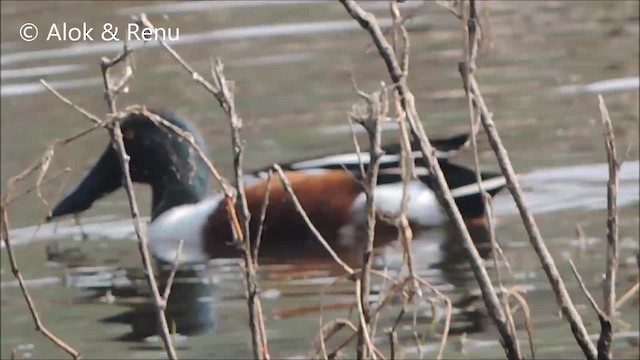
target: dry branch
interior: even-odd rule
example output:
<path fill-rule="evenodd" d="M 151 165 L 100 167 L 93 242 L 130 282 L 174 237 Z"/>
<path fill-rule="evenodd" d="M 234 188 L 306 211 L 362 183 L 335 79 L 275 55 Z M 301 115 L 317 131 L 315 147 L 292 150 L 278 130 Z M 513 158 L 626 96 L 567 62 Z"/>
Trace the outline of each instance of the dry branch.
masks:
<path fill-rule="evenodd" d="M 252 346 L 254 358 L 259 359 L 268 359 L 269 355 L 266 345 L 267 344 L 264 320 L 261 314 L 261 307 L 256 276 L 256 263 L 252 257 L 249 228 L 250 214 L 248 208 L 245 192 L 242 166 L 243 152 L 244 147 L 240 137 L 240 132 L 242 128 L 242 121 L 235 111 L 234 97 L 227 84 L 223 71 L 223 63 L 217 58 L 211 68 L 211 74 L 215 84 L 212 84 L 199 75 L 181 56 L 162 39 L 157 39 L 162 47 L 169 52 L 192 77 L 195 81 L 202 85 L 212 94 L 228 117 L 232 136 L 232 146 L 234 161 L 234 171 L 236 183 L 236 191 L 232 190 L 226 183 L 226 181 L 220 180 L 225 194 L 225 202 L 232 231 L 237 245 L 241 248 L 244 265 L 244 278 L 249 314 L 249 320 L 252 339 Z M 136 20 L 143 25 L 151 29 L 156 29 L 149 20 L 145 14 L 140 14 Z M 210 170 L 215 171 L 211 165 Z"/>
<path fill-rule="evenodd" d="M 36 190 L 44 185 L 45 185 L 59 177 L 60 175 L 69 173 L 71 170 L 71 168 L 67 167 L 62 170 L 44 179 L 39 183 L 25 190 L 18 194 L 6 199 L 6 201 L 3 206 L 8 208 L 12 203 Z"/>
<path fill-rule="evenodd" d="M 366 198 L 365 210 L 367 215 L 367 240 L 363 255 L 363 266 L 358 283 L 357 295 L 358 308 L 360 315 L 360 324 L 358 334 L 357 359 L 367 358 L 369 354 L 373 355 L 370 334 L 370 312 L 369 308 L 370 276 L 372 261 L 375 235 L 376 211 L 374 204 L 375 200 L 375 188 L 377 183 L 380 159 L 385 154 L 381 148 L 381 135 L 380 120 L 385 117 L 388 106 L 385 86 L 382 82 L 380 92 L 369 94 L 358 92 L 361 97 L 366 101 L 366 106 L 360 106 L 354 105 L 350 117 L 364 128 L 368 134 L 370 159 L 363 186 Z"/>
<path fill-rule="evenodd" d="M 569 260 L 572 270 L 581 289 L 588 300 L 593 310 L 597 313 L 601 328 L 601 333 L 598 342 L 598 360 L 611 359 L 610 354 L 608 351 L 612 341 L 612 323 L 609 317 L 600 308 L 593 297 L 588 290 L 574 264 L 572 260 Z"/>
<path fill-rule="evenodd" d="M 430 173 L 435 175 L 434 191 L 439 202 L 455 225 L 463 240 L 463 246 L 470 262 L 473 271 L 480 286 L 481 292 L 490 316 L 496 325 L 502 337 L 507 356 L 511 359 L 520 359 L 521 357 L 512 335 L 506 322 L 505 315 L 500 306 L 498 298 L 486 270 L 482 264 L 482 260 L 467 229 L 463 219 L 452 196 L 436 158 L 434 149 L 429 141 L 415 108 L 414 98 L 408 87 L 404 78 L 404 73 L 399 64 L 392 47 L 385 38 L 374 15 L 365 11 L 352 0 L 340 0 L 347 11 L 371 36 L 381 57 L 383 58 L 395 88 L 401 99 L 401 105 L 406 114 L 413 136 L 419 140 L 420 150 L 427 163 Z"/>
<path fill-rule="evenodd" d="M 497 242 L 492 216 L 491 198 L 484 188 L 480 170 L 480 165 L 477 142 L 477 133 L 479 129 L 479 115 L 472 99 L 468 81 L 463 81 L 467 99 L 470 122 L 470 134 L 474 160 L 476 179 L 485 210 L 485 218 L 487 225 L 486 231 L 490 240 L 493 260 L 496 274 L 496 278 L 499 288 L 503 289 L 502 277 L 497 257 L 499 246 Z M 460 1 L 460 11 L 464 42 L 464 63 L 468 73 L 471 74 L 476 67 L 475 61 L 477 56 L 478 45 L 480 36 L 479 30 L 479 21 L 477 15 L 476 5 L 474 0 L 470 0 L 468 16 L 464 5 L 464 1 Z M 512 314 L 508 302 L 508 295 L 502 290 L 500 300 L 506 316 L 508 327 L 518 352 L 521 352 L 520 347 Z"/>
<path fill-rule="evenodd" d="M 618 220 L 617 197 L 619 180 L 618 175 L 620 164 L 617 157 L 613 127 L 607 108 L 602 95 L 598 95 L 599 107 L 603 129 L 608 163 L 609 175 L 607 186 L 607 262 L 606 272 L 603 284 L 604 302 L 604 313 L 611 320 L 615 315 L 616 292 L 615 289 L 618 264 Z M 598 359 L 608 359 L 612 358 L 611 344 L 613 340 L 611 323 L 606 324 L 601 321 L 601 330 L 598 342 Z"/>
<path fill-rule="evenodd" d="M 110 136 L 112 145 L 116 149 L 123 174 L 122 182 L 128 197 L 133 225 L 138 239 L 138 245 L 145 271 L 145 275 L 149 284 L 156 314 L 160 328 L 160 336 L 163 342 L 167 356 L 171 359 L 177 359 L 177 355 L 173 346 L 172 340 L 164 311 L 164 301 L 158 287 L 154 274 L 151 258 L 148 247 L 147 229 L 140 219 L 140 215 L 131 177 L 129 164 L 130 158 L 127 154 L 123 139 L 119 121 L 115 121 L 106 125 Z M 109 108 L 111 115 L 114 119 L 118 118 L 116 105 L 117 89 L 112 85 L 109 72 L 112 67 L 125 60 L 131 52 L 125 45 L 124 51 L 113 59 L 102 58 L 101 63 L 101 67 L 105 89 L 105 100 Z"/>
<path fill-rule="evenodd" d="M 580 316 L 574 306 L 552 257 L 547 248 L 541 236 L 536 223 L 524 200 L 521 189 L 508 156 L 492 119 L 492 115 L 487 108 L 469 63 L 461 62 L 459 68 L 463 83 L 473 101 L 473 105 L 478 109 L 483 127 L 488 136 L 490 144 L 497 158 L 501 170 L 507 181 L 507 186 L 515 201 L 532 245 L 536 252 L 554 292 L 562 312 L 570 324 L 573 333 L 579 345 L 588 359 L 596 359 L 596 349 L 591 341 Z"/>
<path fill-rule="evenodd" d="M 269 359 L 269 354 L 265 346 L 267 342 L 263 316 L 258 316 L 261 307 L 256 276 L 256 263 L 252 257 L 249 222 L 251 216 L 248 207 L 244 184 L 242 165 L 244 146 L 240 138 L 240 133 L 242 126 L 242 121 L 238 116 L 235 110 L 235 104 L 233 95 L 229 89 L 223 73 L 223 65 L 220 59 L 216 59 L 212 67 L 212 74 L 217 90 L 213 94 L 229 118 L 232 136 L 233 162 L 236 181 L 236 186 L 239 203 L 236 204 L 240 211 L 236 210 L 239 215 L 238 219 L 242 227 L 242 231 L 238 239 L 241 245 L 245 267 L 245 274 L 247 297 L 249 311 L 250 327 L 252 335 L 254 358 L 259 359 Z"/>
<path fill-rule="evenodd" d="M 253 259 L 257 267 L 258 255 L 260 246 L 262 238 L 264 227 L 264 223 L 266 216 L 267 209 L 269 204 L 269 200 L 273 170 L 269 169 L 267 178 L 266 183 L 266 188 L 262 203 L 260 215 L 260 220 L 258 229 L 256 235 L 256 242 L 253 253 Z"/>
<path fill-rule="evenodd" d="M 19 269 L 18 263 L 12 248 L 9 234 L 10 222 L 9 224 L 8 205 L 23 195 L 30 192 L 35 188 L 40 195 L 41 193 L 40 188 L 45 182 L 44 177 L 53 153 L 54 146 L 60 142 L 65 144 L 64 140 L 56 140 L 52 144 L 39 160 L 35 162 L 20 173 L 10 178 L 7 183 L 6 190 L 0 202 L 0 235 L 5 244 L 6 250 L 12 273 L 17 280 L 26 303 L 35 325 L 35 330 L 39 332 L 51 341 L 58 347 L 70 355 L 73 359 L 79 359 L 80 355 L 78 351 L 58 337 L 45 326 L 41 320 L 39 314 L 31 297 L 25 282 Z M 29 189 L 21 194 L 13 196 L 12 194 L 17 183 L 21 182 L 37 170 L 40 170 L 38 178 L 34 187 Z"/>
<path fill-rule="evenodd" d="M 346 273 L 353 276 L 356 272 L 339 257 L 320 233 L 310 220 L 294 192 L 289 181 L 278 164 L 274 164 L 273 168 L 277 173 L 281 182 L 283 187 L 294 204 L 296 209 L 316 238 L 328 252 L 337 264 L 341 266 Z"/>
<path fill-rule="evenodd" d="M 35 330 L 39 332 L 68 354 L 74 359 L 80 359 L 80 355 L 78 351 L 58 337 L 46 327 L 40 318 L 39 314 L 31 297 L 22 275 L 19 270 L 18 263 L 12 249 L 9 234 L 9 222 L 7 210 L 5 206 L 5 200 L 9 198 L 10 190 L 3 197 L 2 206 L 0 206 L 0 230 L 5 246 L 12 273 L 17 280 L 26 303 L 33 320 L 35 326 Z M 12 186 L 16 182 L 13 180 L 19 179 L 20 175 L 10 179 L 8 187 Z"/>
<path fill-rule="evenodd" d="M 640 281 L 638 281 L 625 292 L 623 296 L 622 296 L 616 301 L 615 305 L 615 309 L 617 309 L 622 306 L 630 299 L 640 290 Z"/>
<path fill-rule="evenodd" d="M 394 222 L 399 232 L 400 241 L 403 247 L 404 252 L 403 257 L 407 264 L 409 275 L 414 278 L 416 278 L 410 246 L 413 236 L 407 216 L 409 193 L 408 189 L 409 183 L 415 176 L 414 162 L 406 119 L 406 112 L 403 110 L 399 94 L 396 90 L 394 97 L 395 110 L 398 116 L 400 131 L 401 157 L 400 161 L 401 167 L 402 189 L 400 212 Z M 409 67 L 410 45 L 410 41 L 408 33 L 401 16 L 398 7 L 397 0 L 390 0 L 390 10 L 394 24 L 393 38 L 394 52 L 398 47 L 398 29 L 400 31 L 403 42 L 401 68 L 404 79 L 408 76 Z M 419 286 L 414 286 L 415 289 L 419 290 Z"/>
<path fill-rule="evenodd" d="M 479 108 L 481 122 L 488 136 L 490 145 L 496 155 L 501 170 L 507 181 L 507 186 L 515 201 L 531 243 L 540 261 L 555 294 L 562 312 L 570 324 L 573 333 L 579 345 L 588 359 L 596 359 L 596 349 L 591 341 L 580 316 L 575 308 L 553 259 L 543 240 L 534 218 L 524 199 L 522 191 L 517 179 L 515 172 L 492 119 L 492 114 L 488 111 L 478 85 L 473 74 L 469 74 L 462 63 L 460 69 L 462 77 L 468 81 L 474 103 Z"/>
<path fill-rule="evenodd" d="M 163 300 L 163 308 L 166 309 L 171 290 L 179 264 L 180 259 L 184 243 L 184 239 L 181 239 L 178 246 L 175 257 L 173 266 L 169 276 L 167 280 L 162 298 Z"/>

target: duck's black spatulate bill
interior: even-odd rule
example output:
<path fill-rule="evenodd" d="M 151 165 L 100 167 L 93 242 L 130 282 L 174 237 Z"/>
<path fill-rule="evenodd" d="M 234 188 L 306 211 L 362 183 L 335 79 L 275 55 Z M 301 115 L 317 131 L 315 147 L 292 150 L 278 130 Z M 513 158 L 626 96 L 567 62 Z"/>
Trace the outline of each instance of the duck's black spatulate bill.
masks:
<path fill-rule="evenodd" d="M 122 173 L 116 152 L 110 145 L 108 147 L 88 174 L 82 180 L 77 187 L 63 198 L 53 209 L 51 213 L 45 220 L 48 221 L 66 215 L 75 214 L 89 209 L 95 201 L 111 193 L 120 187 L 122 183 Z"/>

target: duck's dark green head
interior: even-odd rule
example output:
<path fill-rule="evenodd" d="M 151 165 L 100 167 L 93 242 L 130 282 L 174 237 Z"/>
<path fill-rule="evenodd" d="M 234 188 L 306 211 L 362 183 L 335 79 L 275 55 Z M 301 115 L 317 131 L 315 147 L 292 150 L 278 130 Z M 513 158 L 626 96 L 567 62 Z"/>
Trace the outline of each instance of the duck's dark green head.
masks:
<path fill-rule="evenodd" d="M 186 140 L 160 125 L 157 125 L 144 115 L 131 113 L 128 118 L 122 121 L 121 126 L 126 151 L 130 158 L 130 173 L 133 182 L 150 184 L 152 191 L 152 217 L 154 218 L 174 206 L 200 201 L 208 191 L 211 176 L 203 161 Z M 77 187 L 55 206 L 47 220 L 66 215 L 78 213 L 90 208 L 95 201 L 113 192 L 122 186 L 123 175 L 117 151 L 109 144 L 94 166 Z M 193 124 L 167 113 L 156 111 L 151 111 L 183 130 L 191 133 L 198 146 L 206 153 L 205 144 L 199 131 Z"/>

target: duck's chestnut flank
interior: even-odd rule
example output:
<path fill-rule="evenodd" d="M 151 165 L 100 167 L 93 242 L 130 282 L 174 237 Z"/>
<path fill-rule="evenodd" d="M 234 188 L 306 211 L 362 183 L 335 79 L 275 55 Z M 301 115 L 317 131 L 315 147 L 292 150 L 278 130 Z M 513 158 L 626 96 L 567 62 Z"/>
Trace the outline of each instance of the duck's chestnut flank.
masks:
<path fill-rule="evenodd" d="M 349 172 L 338 170 L 329 170 L 320 174 L 311 175 L 300 172 L 285 172 L 294 193 L 317 229 L 330 243 L 338 238 L 338 231 L 353 220 L 351 207 L 356 198 L 362 193 L 362 186 Z M 273 177 L 271 181 L 268 206 L 266 211 L 261 242 L 269 254 L 279 248 L 285 251 L 287 245 L 293 242 L 304 243 L 314 240 L 314 236 L 301 215 L 297 211 L 294 204 L 278 178 Z M 220 248 L 225 245 L 219 239 L 232 239 L 226 206 L 218 206 L 214 213 L 209 217 L 203 230 L 204 250 L 211 257 L 239 255 L 238 251 L 226 251 Z M 251 214 L 250 227 L 251 240 L 254 244 L 259 224 L 261 210 L 267 186 L 266 181 L 263 181 L 246 189 L 247 203 Z"/>

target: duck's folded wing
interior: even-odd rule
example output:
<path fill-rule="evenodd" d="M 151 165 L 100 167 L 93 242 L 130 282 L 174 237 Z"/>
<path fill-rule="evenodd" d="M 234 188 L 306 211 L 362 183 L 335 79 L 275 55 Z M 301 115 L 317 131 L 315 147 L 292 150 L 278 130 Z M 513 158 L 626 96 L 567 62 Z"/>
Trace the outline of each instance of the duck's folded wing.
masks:
<path fill-rule="evenodd" d="M 280 165 L 285 170 L 294 171 L 320 169 L 344 169 L 350 171 L 359 171 L 361 162 L 364 165 L 365 171 L 370 163 L 370 154 L 366 151 L 361 151 L 360 153 L 354 152 L 320 156 L 315 158 L 292 161 Z M 437 150 L 436 154 L 439 160 L 447 159 L 467 143 L 470 134 L 462 134 L 447 138 L 434 139 L 430 142 Z M 382 149 L 386 153 L 380 160 L 380 167 L 384 169 L 400 168 L 401 152 L 401 145 L 398 143 L 383 145 Z M 414 142 L 412 145 L 412 156 L 415 160 L 417 165 L 423 164 L 422 155 L 418 143 Z M 268 167 L 253 171 L 253 174 L 260 177 L 264 177 L 270 168 Z"/>

